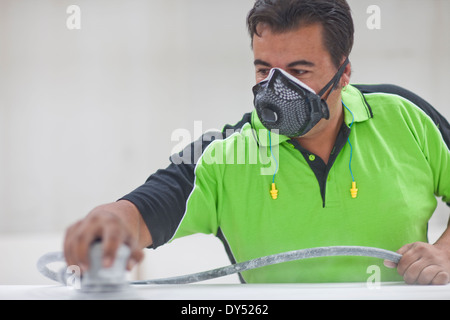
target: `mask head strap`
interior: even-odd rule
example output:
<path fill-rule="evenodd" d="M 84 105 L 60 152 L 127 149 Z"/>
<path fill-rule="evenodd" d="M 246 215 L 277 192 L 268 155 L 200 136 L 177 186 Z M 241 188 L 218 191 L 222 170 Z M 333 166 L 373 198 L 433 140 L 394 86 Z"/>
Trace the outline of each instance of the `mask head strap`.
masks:
<path fill-rule="evenodd" d="M 324 100 L 327 100 L 329 96 L 334 90 L 336 87 L 337 83 L 340 79 L 341 78 L 346 66 L 349 62 L 348 56 L 343 64 L 340 67 L 335 75 L 330 81 L 318 94 L 321 98 L 329 88 L 331 85 L 332 87 L 332 88 Z"/>

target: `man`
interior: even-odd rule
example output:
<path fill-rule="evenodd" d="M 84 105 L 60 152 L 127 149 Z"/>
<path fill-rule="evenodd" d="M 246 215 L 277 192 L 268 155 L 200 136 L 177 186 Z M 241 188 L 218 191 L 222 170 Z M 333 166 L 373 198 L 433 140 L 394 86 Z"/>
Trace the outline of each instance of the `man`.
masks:
<path fill-rule="evenodd" d="M 151 175 L 145 184 L 116 202 L 100 206 L 67 230 L 64 248 L 67 262 L 88 268 L 87 254 L 90 243 L 101 236 L 104 247 L 104 266 L 110 265 L 119 244 L 125 241 L 132 249 L 129 268 L 142 259 L 142 248 L 159 246 L 176 238 L 199 232 L 215 234 L 222 240 L 232 262 L 240 262 L 262 256 L 303 248 L 340 245 L 370 246 L 397 251 L 403 255 L 397 266 L 387 261 L 381 273 L 381 281 L 395 281 L 403 278 L 406 283 L 430 284 L 447 284 L 450 280 L 450 232 L 448 228 L 435 244 L 427 244 L 427 223 L 436 207 L 435 195 L 450 203 L 450 126 L 430 105 L 410 92 L 394 86 L 350 86 L 351 65 L 348 60 L 353 43 L 353 24 L 349 7 L 345 0 L 257 0 L 247 19 L 252 42 L 257 86 L 253 88 L 255 96 L 255 110 L 234 126 L 226 126 L 222 133 L 206 134 L 177 155 L 172 156 L 170 166 Z M 375 259 L 360 257 L 330 257 L 284 263 L 244 272 L 240 276 L 244 282 L 328 282 L 367 281 L 367 267 L 380 263 Z"/>

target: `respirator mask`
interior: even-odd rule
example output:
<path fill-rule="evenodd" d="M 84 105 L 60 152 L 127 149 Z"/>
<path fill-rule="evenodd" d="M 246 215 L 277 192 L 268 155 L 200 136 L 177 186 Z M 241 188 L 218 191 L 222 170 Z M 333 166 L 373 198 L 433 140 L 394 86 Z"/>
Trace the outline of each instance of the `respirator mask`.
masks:
<path fill-rule="evenodd" d="M 329 109 L 326 101 L 331 93 L 336 87 L 349 61 L 347 58 L 330 82 L 317 94 L 305 84 L 282 69 L 275 68 L 271 69 L 268 77 L 253 87 L 254 101 L 254 105 L 260 120 L 266 129 L 271 130 L 278 129 L 278 133 L 290 137 L 296 137 L 303 136 L 313 128 L 322 118 L 329 119 Z M 330 87 L 332 88 L 325 98 L 321 98 Z"/>

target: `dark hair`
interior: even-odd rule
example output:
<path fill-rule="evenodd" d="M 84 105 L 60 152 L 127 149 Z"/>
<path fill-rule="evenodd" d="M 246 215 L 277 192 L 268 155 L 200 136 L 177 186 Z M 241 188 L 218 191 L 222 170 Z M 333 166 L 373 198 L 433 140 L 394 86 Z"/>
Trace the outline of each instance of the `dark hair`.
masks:
<path fill-rule="evenodd" d="M 338 68 L 342 62 L 343 57 L 348 57 L 352 49 L 354 37 L 354 27 L 350 8 L 346 0 L 256 0 L 254 6 L 249 13 L 247 17 L 247 25 L 252 41 L 255 35 L 260 36 L 257 31 L 257 27 L 261 23 L 267 24 L 273 32 L 284 32 L 291 31 L 301 26 L 307 25 L 315 23 L 320 23 L 323 27 L 323 33 L 324 45 L 328 50 L 334 65 Z"/>

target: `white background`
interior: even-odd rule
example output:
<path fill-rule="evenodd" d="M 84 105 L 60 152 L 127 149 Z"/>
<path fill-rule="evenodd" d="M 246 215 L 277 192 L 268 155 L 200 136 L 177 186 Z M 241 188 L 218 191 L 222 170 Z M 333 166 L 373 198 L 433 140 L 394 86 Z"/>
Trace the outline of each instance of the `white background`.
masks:
<path fill-rule="evenodd" d="M 224 124 L 237 122 L 244 113 L 252 110 L 253 58 L 245 24 L 246 16 L 254 0 L 38 0 L 0 0 L 0 284 L 36 284 L 49 283 L 34 270 L 37 258 L 48 251 L 61 250 L 63 234 L 67 226 L 84 216 L 98 204 L 114 201 L 143 183 L 152 172 L 168 164 L 168 158 L 180 141 L 170 138 L 176 129 L 187 129 L 195 139 L 194 121 L 201 121 L 203 130 L 222 128 Z M 435 106 L 449 120 L 450 110 L 447 98 L 449 88 L 450 54 L 450 0 L 350 0 L 356 27 L 354 50 L 350 58 L 353 68 L 352 83 L 393 83 L 414 91 Z M 135 271 L 135 277 L 150 278 L 201 270 L 229 264 L 220 243 L 212 237 L 199 235 L 183 239 L 155 251 L 147 251 L 145 263 Z M 450 209 L 441 204 L 430 224 L 430 240 L 434 240 L 445 227 Z M 65 11 L 73 3 L 81 8 L 81 30 L 69 30 L 65 24 L 69 16 Z M 370 30 L 365 23 L 370 16 L 366 11 L 371 4 L 381 8 L 381 30 Z M 220 281 L 237 281 L 234 277 Z"/>

